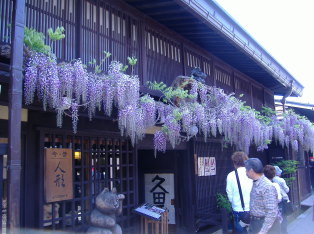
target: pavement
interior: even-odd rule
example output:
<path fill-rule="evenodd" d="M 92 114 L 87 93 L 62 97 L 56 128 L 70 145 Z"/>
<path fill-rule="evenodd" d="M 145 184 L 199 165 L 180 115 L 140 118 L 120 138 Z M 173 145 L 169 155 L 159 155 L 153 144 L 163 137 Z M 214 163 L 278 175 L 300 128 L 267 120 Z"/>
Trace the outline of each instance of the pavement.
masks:
<path fill-rule="evenodd" d="M 313 212 L 314 206 L 313 208 L 314 202 L 314 195 L 313 193 L 310 197 L 301 202 L 302 209 L 307 209 L 288 224 L 288 234 L 314 234 L 314 219 Z"/>

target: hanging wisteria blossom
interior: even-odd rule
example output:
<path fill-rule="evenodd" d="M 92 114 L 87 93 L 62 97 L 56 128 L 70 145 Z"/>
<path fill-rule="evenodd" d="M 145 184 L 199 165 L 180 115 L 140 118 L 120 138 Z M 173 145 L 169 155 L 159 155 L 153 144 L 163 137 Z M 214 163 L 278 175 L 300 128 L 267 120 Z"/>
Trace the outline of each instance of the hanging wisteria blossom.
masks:
<path fill-rule="evenodd" d="M 166 150 L 167 137 L 166 136 L 164 132 L 159 130 L 155 132 L 154 137 L 154 146 L 155 150 L 162 152 L 165 152 Z"/>
<path fill-rule="evenodd" d="M 123 72 L 124 65 L 117 61 L 111 61 L 107 71 L 100 71 L 88 72 L 80 59 L 69 62 L 58 63 L 54 54 L 29 50 L 26 56 L 25 63 L 24 94 L 25 104 L 29 105 L 34 102 L 35 93 L 42 104 L 44 110 L 49 109 L 56 111 L 58 127 L 62 127 L 63 117 L 68 116 L 72 117 L 73 132 L 76 134 L 80 111 L 87 109 L 90 120 L 101 110 L 107 115 L 112 116 L 112 110 L 116 109 L 118 114 L 118 125 L 122 135 L 130 138 L 133 145 L 144 137 L 146 129 L 157 125 L 162 128 L 154 133 L 154 147 L 156 151 L 165 152 L 168 140 L 173 148 L 183 140 L 188 140 L 196 136 L 202 136 L 206 142 L 207 137 L 222 137 L 225 142 L 236 146 L 237 149 L 247 152 L 252 144 L 256 145 L 258 150 L 266 150 L 271 141 L 275 141 L 280 145 L 296 151 L 300 149 L 314 152 L 314 129 L 310 121 L 291 112 L 286 113 L 281 121 L 275 115 L 266 117 L 267 121 L 261 117 L 260 113 L 249 107 L 231 94 L 226 94 L 222 89 L 208 86 L 188 77 L 179 77 L 186 86 L 168 87 L 162 83 L 151 83 L 150 87 L 161 92 L 161 97 L 157 100 L 148 94 L 140 94 L 140 78 L 133 74 L 129 75 Z M 134 66 L 136 59 L 128 58 L 133 61 L 129 65 Z"/>

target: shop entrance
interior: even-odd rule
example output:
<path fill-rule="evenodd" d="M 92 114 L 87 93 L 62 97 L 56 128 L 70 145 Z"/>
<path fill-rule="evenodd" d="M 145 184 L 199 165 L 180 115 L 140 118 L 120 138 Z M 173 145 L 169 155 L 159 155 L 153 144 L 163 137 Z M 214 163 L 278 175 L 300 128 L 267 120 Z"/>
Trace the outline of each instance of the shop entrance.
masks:
<path fill-rule="evenodd" d="M 96 135 L 90 132 L 82 133 L 74 135 L 70 132 L 44 129 L 40 131 L 40 168 L 38 168 L 40 178 L 40 198 L 38 203 L 39 207 L 39 225 L 41 229 L 58 230 L 85 231 L 89 224 L 88 220 L 95 203 L 95 197 L 106 187 L 111 190 L 114 186 L 119 193 L 123 193 L 126 198 L 123 203 L 123 214 L 118 221 L 125 233 L 133 233 L 134 223 L 134 215 L 132 211 L 137 203 L 136 186 L 136 157 L 132 146 L 127 139 L 123 138 L 116 133 L 100 134 Z M 68 148 L 72 149 L 73 165 L 73 199 L 55 202 L 47 203 L 44 198 L 44 169 L 44 148 Z"/>
<path fill-rule="evenodd" d="M 167 208 L 169 212 L 169 218 L 170 230 L 174 228 L 174 226 L 178 221 L 178 215 L 176 211 L 179 204 L 179 200 L 180 198 L 178 192 L 177 181 L 180 176 L 178 170 L 178 165 L 177 160 L 181 152 L 182 151 L 173 151 L 169 150 L 163 154 L 157 154 L 155 158 L 154 150 L 138 150 L 139 174 L 139 203 L 143 203 L 146 202 L 162 208 Z"/>

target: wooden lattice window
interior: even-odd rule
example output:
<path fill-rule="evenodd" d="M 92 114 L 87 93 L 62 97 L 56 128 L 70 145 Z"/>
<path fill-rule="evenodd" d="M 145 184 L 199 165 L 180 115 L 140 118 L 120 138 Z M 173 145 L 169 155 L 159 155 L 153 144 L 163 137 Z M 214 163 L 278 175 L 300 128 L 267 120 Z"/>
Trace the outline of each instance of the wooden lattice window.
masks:
<path fill-rule="evenodd" d="M 246 102 L 246 105 L 250 105 L 251 107 L 252 103 L 251 90 L 251 86 L 250 82 L 237 76 L 235 76 L 235 91 L 236 97 L 241 99 L 242 100 Z"/>
<path fill-rule="evenodd" d="M 274 109 L 275 106 L 274 101 L 274 93 L 270 91 L 266 91 L 265 89 L 264 94 L 264 98 L 265 102 L 264 105 L 266 106 Z"/>
<path fill-rule="evenodd" d="M 0 41 L 1 45 L 3 43 L 8 44 L 6 43 L 11 43 L 11 39 L 12 39 L 10 34 L 11 30 L 11 26 L 10 28 L 9 25 L 12 24 L 12 18 L 13 4 L 13 0 L 3 0 L 1 1 L 0 2 Z"/>
<path fill-rule="evenodd" d="M 169 85 L 170 85 L 175 77 L 182 74 L 182 70 L 181 57 L 182 54 L 180 46 L 178 43 L 159 33 L 151 28 L 145 28 L 145 44 L 147 71 L 147 76 L 143 77 L 144 78 L 143 82 L 150 81 L 155 81 L 159 82 L 162 81 Z"/>
<path fill-rule="evenodd" d="M 230 93 L 234 91 L 233 88 L 233 83 L 232 74 L 230 70 L 227 70 L 219 66 L 214 66 L 213 77 L 214 75 L 215 85 L 218 87 L 222 89 L 227 93 Z"/>
<path fill-rule="evenodd" d="M 56 54 L 57 58 L 66 61 L 70 61 L 76 57 L 75 44 L 76 41 L 75 28 L 76 15 L 77 1 L 73 0 L 42 0 L 38 1 L 30 0 L 26 0 L 26 23 L 25 21 L 27 27 L 34 28 L 38 31 L 44 33 L 45 36 L 48 29 L 51 28 L 55 29 L 58 26 L 62 26 L 65 28 L 66 36 L 61 42 L 51 44 L 48 39 L 46 36 L 46 44 L 51 45 L 53 50 Z"/>
<path fill-rule="evenodd" d="M 225 85 L 230 86 L 231 86 L 231 75 L 227 72 L 223 70 L 216 68 L 215 67 L 214 77 L 215 75 L 216 82 L 218 82 Z"/>
<path fill-rule="evenodd" d="M 44 198 L 43 189 L 41 189 L 42 193 L 40 205 L 40 224 L 41 228 L 56 230 L 67 230 L 84 231 L 88 225 L 88 219 L 95 203 L 95 197 L 101 192 L 104 187 L 111 188 L 116 187 L 119 193 L 123 193 L 126 198 L 123 203 L 123 215 L 119 219 L 119 223 L 125 232 L 132 229 L 132 224 L 134 224 L 134 217 L 132 211 L 136 204 L 136 179 L 134 150 L 126 139 L 119 137 L 107 136 L 109 137 L 100 136 L 78 135 L 74 136 L 70 134 L 42 133 L 41 135 L 43 148 L 55 147 L 58 148 L 71 148 L 73 152 L 73 190 L 74 199 L 59 202 L 45 203 Z"/>
<path fill-rule="evenodd" d="M 252 85 L 252 90 L 253 104 L 253 108 L 255 108 L 257 110 L 261 110 L 263 105 L 264 105 L 264 93 L 263 88 L 256 86 Z"/>

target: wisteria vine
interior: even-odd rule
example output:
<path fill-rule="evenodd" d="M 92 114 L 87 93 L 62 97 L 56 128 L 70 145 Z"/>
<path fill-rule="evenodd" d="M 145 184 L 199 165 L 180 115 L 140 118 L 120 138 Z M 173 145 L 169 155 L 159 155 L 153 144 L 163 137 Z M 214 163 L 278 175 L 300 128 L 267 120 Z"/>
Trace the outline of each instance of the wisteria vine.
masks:
<path fill-rule="evenodd" d="M 282 146 L 297 150 L 301 147 L 305 150 L 314 152 L 314 129 L 312 123 L 307 119 L 297 115 L 291 111 L 285 114 L 283 119 L 279 120 L 275 115 L 263 116 L 252 108 L 245 106 L 243 102 L 236 98 L 232 94 L 226 95 L 222 89 L 205 85 L 189 77 L 178 77 L 181 86 L 175 87 L 167 87 L 164 83 L 149 82 L 148 85 L 150 89 L 159 90 L 162 94 L 162 98 L 156 100 L 148 94 L 141 95 L 139 77 L 133 74 L 133 67 L 136 63 L 136 58 L 128 58 L 132 71 L 131 75 L 123 73 L 124 65 L 117 61 L 111 61 L 107 72 L 101 72 L 98 66 L 96 72 L 88 72 L 85 66 L 80 59 L 69 62 L 57 63 L 55 55 L 28 49 L 25 61 L 24 96 L 26 105 L 33 103 L 36 92 L 44 110 L 48 108 L 56 111 L 57 117 L 57 126 L 62 128 L 63 116 L 68 115 L 72 117 L 73 132 L 76 133 L 80 109 L 86 108 L 90 119 L 94 117 L 97 111 L 104 111 L 105 115 L 112 116 L 113 106 L 118 109 L 118 125 L 122 135 L 130 138 L 133 145 L 144 137 L 146 128 L 160 126 L 160 130 L 156 131 L 154 135 L 154 146 L 157 151 L 165 152 L 168 141 L 173 148 L 183 140 L 188 140 L 195 136 L 203 136 L 205 140 L 210 137 L 222 136 L 225 142 L 235 146 L 240 150 L 248 152 L 251 144 L 255 144 L 258 150 L 267 149 L 269 144 L 274 140 Z"/>

